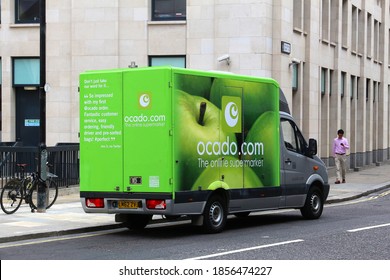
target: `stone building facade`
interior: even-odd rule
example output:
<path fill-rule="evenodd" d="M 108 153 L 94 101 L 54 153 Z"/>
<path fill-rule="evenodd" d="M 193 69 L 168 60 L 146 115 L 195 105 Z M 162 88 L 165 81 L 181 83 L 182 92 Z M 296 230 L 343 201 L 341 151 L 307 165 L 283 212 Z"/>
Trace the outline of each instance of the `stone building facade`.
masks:
<path fill-rule="evenodd" d="M 272 77 L 279 82 L 288 99 L 293 114 L 306 137 L 317 138 L 319 145 L 319 154 L 326 163 L 332 166 L 331 144 L 338 128 L 343 128 L 350 142 L 350 167 L 355 168 L 380 162 L 389 159 L 390 139 L 389 135 L 390 49 L 389 45 L 390 29 L 390 0 L 257 0 L 81 0 L 46 0 L 47 31 L 46 36 L 46 80 L 51 85 L 46 97 L 46 135 L 48 146 L 61 142 L 78 142 L 79 122 L 78 76 L 84 70 L 168 64 L 195 69 L 227 71 L 239 74 Z M 20 140 L 28 143 L 28 135 L 33 135 L 40 123 L 36 116 L 28 116 L 30 110 L 36 107 L 39 55 L 39 20 L 36 16 L 39 0 L 1 0 L 0 46 L 1 80 L 1 140 L 5 142 Z M 217 59 L 229 55 L 229 61 Z"/>

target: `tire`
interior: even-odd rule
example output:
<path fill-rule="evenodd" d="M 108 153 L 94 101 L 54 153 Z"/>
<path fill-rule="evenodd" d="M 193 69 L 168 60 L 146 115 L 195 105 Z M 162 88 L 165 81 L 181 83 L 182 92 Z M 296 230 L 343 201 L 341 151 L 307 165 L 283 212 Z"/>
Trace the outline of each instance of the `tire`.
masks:
<path fill-rule="evenodd" d="M 19 208 L 22 202 L 24 194 L 23 188 L 20 180 L 17 179 L 13 179 L 6 183 L 6 184 L 3 188 L 0 197 L 0 202 L 2 210 L 7 214 L 12 214 L 16 212 Z"/>
<path fill-rule="evenodd" d="M 305 204 L 300 210 L 303 217 L 307 219 L 317 219 L 321 216 L 323 211 L 324 203 L 323 195 L 319 187 L 315 186 L 314 186 L 310 188 L 306 199 Z"/>
<path fill-rule="evenodd" d="M 219 195 L 212 195 L 207 202 L 204 210 L 203 217 L 203 231 L 206 233 L 218 233 L 224 230 L 227 220 L 227 208 L 226 201 Z"/>
<path fill-rule="evenodd" d="M 133 230 L 141 230 L 145 228 L 151 219 L 152 217 L 152 215 L 144 215 L 135 214 L 131 215 L 128 215 L 127 220 L 124 224 L 128 229 Z"/>
<path fill-rule="evenodd" d="M 46 183 L 49 186 L 47 190 L 48 190 L 48 194 L 47 192 L 46 194 L 48 198 L 46 209 L 49 209 L 55 202 L 58 196 L 58 186 L 56 182 L 52 180 L 47 180 Z M 31 203 L 32 209 L 37 209 L 37 203 L 38 199 L 37 194 L 37 190 L 36 186 L 33 186 L 32 194 L 31 199 Z"/>

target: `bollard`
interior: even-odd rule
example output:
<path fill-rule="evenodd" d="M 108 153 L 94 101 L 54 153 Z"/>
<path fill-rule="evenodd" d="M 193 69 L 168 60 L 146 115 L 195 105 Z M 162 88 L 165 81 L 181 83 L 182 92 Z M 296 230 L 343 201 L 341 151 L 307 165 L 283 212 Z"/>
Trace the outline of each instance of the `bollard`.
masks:
<path fill-rule="evenodd" d="M 41 145 L 40 160 L 40 166 L 39 170 L 40 170 L 39 176 L 40 178 L 38 186 L 37 195 L 37 212 L 41 213 L 45 213 L 46 212 L 48 193 L 46 182 L 47 176 L 47 171 L 46 167 L 47 159 L 47 151 L 45 145 Z"/>

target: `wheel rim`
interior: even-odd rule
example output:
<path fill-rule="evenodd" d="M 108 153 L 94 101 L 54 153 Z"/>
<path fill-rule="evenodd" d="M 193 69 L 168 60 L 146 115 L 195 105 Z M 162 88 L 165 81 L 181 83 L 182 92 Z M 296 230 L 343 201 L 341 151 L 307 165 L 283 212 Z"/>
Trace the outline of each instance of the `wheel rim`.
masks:
<path fill-rule="evenodd" d="M 209 218 L 211 222 L 214 226 L 218 226 L 222 223 L 223 219 L 223 210 L 220 204 L 215 202 L 215 203 L 212 204 L 209 211 Z"/>
<path fill-rule="evenodd" d="M 316 213 L 320 210 L 321 206 L 321 201 L 318 195 L 314 194 L 313 194 L 311 198 L 311 206 L 314 213 Z"/>

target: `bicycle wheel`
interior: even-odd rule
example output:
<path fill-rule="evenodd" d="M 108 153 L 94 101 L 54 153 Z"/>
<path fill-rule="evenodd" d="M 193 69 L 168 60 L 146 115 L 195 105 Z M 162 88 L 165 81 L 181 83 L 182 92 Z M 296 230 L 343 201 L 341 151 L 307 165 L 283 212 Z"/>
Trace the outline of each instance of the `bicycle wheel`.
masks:
<path fill-rule="evenodd" d="M 49 209 L 55 202 L 58 196 L 58 186 L 56 182 L 50 179 L 49 178 L 46 182 L 47 186 L 48 186 L 46 196 L 47 201 L 46 206 L 47 204 L 46 209 Z M 33 186 L 31 197 L 31 205 L 33 209 L 37 209 L 37 204 L 38 200 L 37 193 L 37 187 L 35 186 Z"/>
<path fill-rule="evenodd" d="M 18 210 L 22 202 L 24 194 L 23 188 L 20 180 L 16 179 L 13 179 L 6 183 L 1 192 L 0 198 L 0 202 L 2 210 L 7 214 L 12 214 Z"/>

